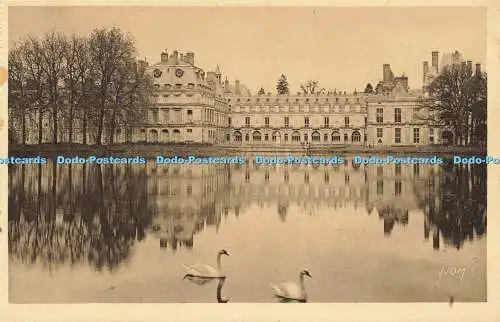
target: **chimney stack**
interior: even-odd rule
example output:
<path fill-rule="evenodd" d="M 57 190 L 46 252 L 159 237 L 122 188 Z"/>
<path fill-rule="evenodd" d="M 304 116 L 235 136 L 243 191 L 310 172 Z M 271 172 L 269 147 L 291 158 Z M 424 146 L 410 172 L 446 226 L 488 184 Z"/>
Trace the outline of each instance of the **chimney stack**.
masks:
<path fill-rule="evenodd" d="M 467 61 L 467 65 L 469 72 L 473 73 L 472 72 L 472 61 L 470 60 Z"/>
<path fill-rule="evenodd" d="M 174 50 L 173 53 L 173 64 L 176 65 L 179 63 L 179 54 L 177 50 Z"/>
<path fill-rule="evenodd" d="M 167 63 L 168 61 L 168 53 L 166 48 L 161 54 L 161 62 L 163 63 Z"/>
<path fill-rule="evenodd" d="M 481 66 L 478 62 L 476 65 L 476 70 L 475 72 L 477 76 L 480 76 L 481 74 Z"/>
<path fill-rule="evenodd" d="M 424 61 L 423 64 L 423 77 L 425 83 L 427 76 L 429 72 L 429 65 L 427 61 Z"/>
<path fill-rule="evenodd" d="M 241 81 L 237 80 L 235 82 L 235 94 L 237 95 L 241 95 L 240 86 L 240 82 Z"/>
<path fill-rule="evenodd" d="M 439 52 L 437 51 L 433 51 L 432 54 L 432 67 L 435 73 L 439 73 L 439 69 L 438 62 Z"/>
<path fill-rule="evenodd" d="M 390 64 L 383 64 L 383 82 L 386 82 L 391 81 L 391 69 Z"/>
<path fill-rule="evenodd" d="M 184 62 L 184 54 L 182 53 L 180 53 L 180 62 Z"/>

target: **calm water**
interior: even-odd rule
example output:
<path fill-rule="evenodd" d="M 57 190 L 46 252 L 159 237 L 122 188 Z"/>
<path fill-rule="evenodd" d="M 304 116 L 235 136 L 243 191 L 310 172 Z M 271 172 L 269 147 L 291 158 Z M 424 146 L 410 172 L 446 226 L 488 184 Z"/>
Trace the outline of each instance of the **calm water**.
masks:
<path fill-rule="evenodd" d="M 268 283 L 296 281 L 301 270 L 308 269 L 313 277 L 304 281 L 311 302 L 392 302 L 447 301 L 451 295 L 457 301 L 486 301 L 486 168 L 481 166 L 354 166 L 349 162 L 339 166 L 259 166 L 250 164 L 243 166 L 178 166 L 155 165 L 153 161 L 141 166 L 57 166 L 53 164 L 10 167 L 9 216 L 10 302 L 218 302 L 275 302 Z M 184 278 L 183 264 L 206 263 L 215 265 L 217 252 L 224 247 L 231 255 L 222 259 L 222 265 L 227 272 L 227 280 L 196 284 Z"/>

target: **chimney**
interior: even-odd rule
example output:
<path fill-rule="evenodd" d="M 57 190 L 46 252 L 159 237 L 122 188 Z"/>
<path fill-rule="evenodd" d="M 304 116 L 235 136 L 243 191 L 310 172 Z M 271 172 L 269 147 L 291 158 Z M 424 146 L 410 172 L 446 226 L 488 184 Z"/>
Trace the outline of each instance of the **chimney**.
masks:
<path fill-rule="evenodd" d="M 475 74 L 478 76 L 482 75 L 481 74 L 481 66 L 478 62 L 476 65 L 476 69 Z"/>
<path fill-rule="evenodd" d="M 383 64 L 383 82 L 387 82 L 391 80 L 391 69 L 390 64 Z"/>
<path fill-rule="evenodd" d="M 225 91 L 226 92 L 230 92 L 229 83 L 229 82 L 226 77 L 224 85 Z"/>
<path fill-rule="evenodd" d="M 185 56 L 186 62 L 189 64 L 194 65 L 194 53 L 192 52 L 187 52 Z"/>
<path fill-rule="evenodd" d="M 432 54 L 432 66 L 433 70 L 435 73 L 439 73 L 438 62 L 439 52 L 437 51 L 433 51 Z"/>
<path fill-rule="evenodd" d="M 473 61 L 469 60 L 467 62 L 468 71 L 472 73 L 472 62 Z"/>
<path fill-rule="evenodd" d="M 180 62 L 184 62 L 184 54 L 182 53 L 180 53 Z"/>
<path fill-rule="evenodd" d="M 168 63 L 168 53 L 166 48 L 161 54 L 161 62 L 164 63 Z"/>
<path fill-rule="evenodd" d="M 235 82 L 235 94 L 237 95 L 241 95 L 240 86 L 240 82 L 241 81 L 237 80 Z"/>
<path fill-rule="evenodd" d="M 177 65 L 179 62 L 179 54 L 177 50 L 174 50 L 173 53 L 173 64 Z"/>
<path fill-rule="evenodd" d="M 426 80 L 427 76 L 429 72 L 429 65 L 427 61 L 424 61 L 423 64 L 423 71 L 424 83 Z"/>

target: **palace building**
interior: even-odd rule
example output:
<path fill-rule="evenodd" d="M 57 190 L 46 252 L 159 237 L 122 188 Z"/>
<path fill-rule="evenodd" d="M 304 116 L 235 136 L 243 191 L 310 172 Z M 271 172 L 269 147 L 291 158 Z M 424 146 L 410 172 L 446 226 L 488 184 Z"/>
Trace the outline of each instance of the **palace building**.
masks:
<path fill-rule="evenodd" d="M 160 143 L 188 142 L 230 145 L 260 146 L 264 145 L 297 146 L 365 145 L 369 146 L 386 145 L 426 145 L 447 143 L 452 133 L 429 122 L 427 112 L 418 107 L 418 102 L 430 81 L 438 75 L 438 52 L 432 52 L 432 69 L 427 62 L 423 63 L 424 78 L 422 90 L 411 90 L 408 86 L 408 78 L 404 75 L 395 77 L 389 64 L 383 64 L 383 80 L 376 85 L 376 93 L 343 93 L 280 95 L 252 95 L 246 86 L 237 79 L 232 85 L 226 78 L 224 82 L 218 65 L 214 71 L 206 72 L 195 65 L 194 53 L 179 54 L 176 50 L 170 55 L 164 50 L 159 63 L 144 67 L 146 72 L 151 74 L 156 90 L 154 95 L 155 105 L 150 109 L 147 123 L 134 128 L 132 137 L 118 136 L 117 142 L 126 141 Z M 443 58 L 442 66 L 462 62 L 461 55 L 456 52 Z"/>

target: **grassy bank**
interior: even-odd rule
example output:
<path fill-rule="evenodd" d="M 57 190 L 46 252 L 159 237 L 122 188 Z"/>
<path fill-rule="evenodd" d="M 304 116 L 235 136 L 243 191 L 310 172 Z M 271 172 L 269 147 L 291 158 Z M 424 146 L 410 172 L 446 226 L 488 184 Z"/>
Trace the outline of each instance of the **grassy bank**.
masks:
<path fill-rule="evenodd" d="M 300 147 L 290 147 L 251 146 L 192 144 L 151 144 L 140 143 L 136 144 L 117 144 L 104 146 L 75 144 L 53 144 L 31 145 L 9 145 L 9 155 L 35 155 L 74 154 L 85 155 L 89 154 L 98 155 L 143 155 L 148 156 L 161 154 L 162 155 L 169 155 L 173 154 L 180 155 L 232 155 L 244 153 L 278 153 L 311 154 L 317 155 L 324 154 L 408 154 L 463 155 L 482 155 L 486 154 L 485 148 L 477 147 L 441 146 L 424 146 L 420 147 L 410 146 L 372 147 L 348 146 L 323 146 L 306 148 Z"/>

